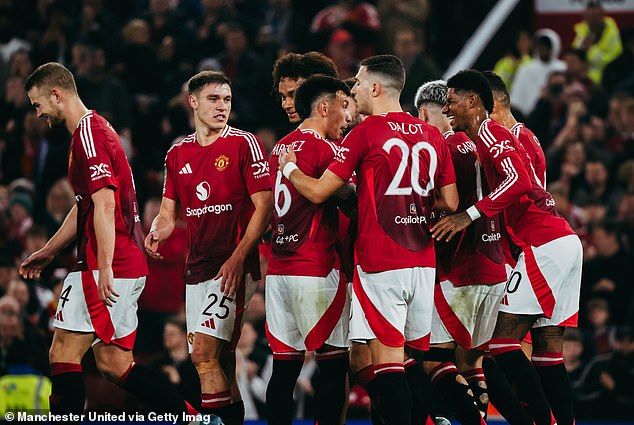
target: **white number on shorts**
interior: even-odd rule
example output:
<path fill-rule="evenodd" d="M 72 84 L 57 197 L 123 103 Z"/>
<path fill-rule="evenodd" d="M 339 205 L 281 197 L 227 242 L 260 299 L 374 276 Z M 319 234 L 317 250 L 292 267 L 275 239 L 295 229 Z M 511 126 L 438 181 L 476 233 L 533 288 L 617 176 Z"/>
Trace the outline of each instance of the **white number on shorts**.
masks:
<path fill-rule="evenodd" d="M 207 297 L 212 300 L 210 304 L 205 308 L 202 314 L 207 316 L 211 316 L 215 315 L 218 319 L 224 319 L 228 317 L 229 313 L 229 307 L 225 303 L 226 301 L 233 302 L 233 298 L 227 297 L 228 296 L 223 296 L 218 307 L 223 310 L 222 314 L 217 313 L 213 313 L 208 310 L 212 309 L 218 301 L 218 296 L 213 293 Z"/>
<path fill-rule="evenodd" d="M 518 288 L 522 278 L 522 276 L 519 272 L 515 271 L 510 276 L 506 285 L 506 292 L 508 293 L 512 293 L 516 292 Z M 511 288 L 512 283 L 514 286 Z M 515 282 L 513 282 L 515 278 L 516 278 Z"/>
<path fill-rule="evenodd" d="M 72 288 L 72 285 L 69 285 L 60 295 L 60 300 L 62 301 L 62 305 L 61 308 L 64 308 L 66 302 L 70 300 L 69 299 L 68 297 L 70 292 Z"/>
<path fill-rule="evenodd" d="M 291 195 L 290 191 L 286 185 L 281 182 L 282 172 L 278 170 L 276 179 L 275 188 L 275 203 L 274 201 L 275 207 L 278 217 L 282 217 L 289 211 L 291 204 Z M 283 194 L 283 205 L 279 205 L 281 194 Z"/>
<path fill-rule="evenodd" d="M 437 155 L 435 150 L 432 145 L 427 142 L 419 142 L 414 145 L 411 151 L 411 158 L 412 162 L 410 180 L 411 186 L 400 187 L 410 158 L 410 152 L 408 144 L 402 140 L 397 138 L 391 138 L 384 143 L 383 148 L 388 154 L 393 147 L 398 147 L 402 154 L 401 161 L 395 174 L 393 179 L 386 190 L 385 195 L 411 195 L 412 189 L 419 195 L 425 197 L 434 189 L 434 176 L 436 172 L 437 164 Z M 425 150 L 429 152 L 430 157 L 429 172 L 429 179 L 424 189 L 420 183 L 420 150 Z"/>

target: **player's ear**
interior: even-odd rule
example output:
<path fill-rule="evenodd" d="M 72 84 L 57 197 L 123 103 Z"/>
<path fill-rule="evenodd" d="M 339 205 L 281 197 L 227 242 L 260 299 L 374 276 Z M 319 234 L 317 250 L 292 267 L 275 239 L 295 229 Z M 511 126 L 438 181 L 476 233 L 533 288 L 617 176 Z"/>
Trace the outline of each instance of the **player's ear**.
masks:
<path fill-rule="evenodd" d="M 50 92 L 50 96 L 53 98 L 55 103 L 60 103 L 62 99 L 62 93 L 60 89 L 56 88 L 52 88 Z"/>
<path fill-rule="evenodd" d="M 380 95 L 382 88 L 381 84 L 380 84 L 377 82 L 373 82 L 372 85 L 372 93 L 373 97 L 377 97 Z"/>
<path fill-rule="evenodd" d="M 320 101 L 317 107 L 318 113 L 320 117 L 324 118 L 327 116 L 328 112 L 328 105 L 326 101 L 322 101 L 321 103 Z"/>
<path fill-rule="evenodd" d="M 188 102 L 191 108 L 193 109 L 197 109 L 198 107 L 198 102 L 196 98 L 193 94 L 190 94 L 188 97 Z"/>

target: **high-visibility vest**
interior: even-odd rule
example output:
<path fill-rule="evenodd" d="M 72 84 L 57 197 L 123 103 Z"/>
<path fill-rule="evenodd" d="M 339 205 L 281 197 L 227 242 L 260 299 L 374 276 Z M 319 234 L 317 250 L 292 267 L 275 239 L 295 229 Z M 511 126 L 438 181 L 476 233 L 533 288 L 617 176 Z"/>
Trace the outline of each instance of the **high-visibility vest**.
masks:
<path fill-rule="evenodd" d="M 50 379 L 44 376 L 32 374 L 19 374 L 13 375 L 10 374 L 0 377 L 0 417 L 3 417 L 6 412 L 27 411 L 30 413 L 45 413 L 49 411 L 49 397 L 52 387 Z"/>

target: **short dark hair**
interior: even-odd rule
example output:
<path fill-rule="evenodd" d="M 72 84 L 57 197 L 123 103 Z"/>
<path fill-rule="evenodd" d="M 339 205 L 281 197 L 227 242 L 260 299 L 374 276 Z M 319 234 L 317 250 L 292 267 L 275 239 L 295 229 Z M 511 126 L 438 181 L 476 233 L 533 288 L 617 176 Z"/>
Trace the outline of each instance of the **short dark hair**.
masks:
<path fill-rule="evenodd" d="M 492 113 L 494 104 L 491 87 L 487 79 L 481 72 L 471 69 L 460 71 L 449 79 L 447 83 L 448 88 L 453 88 L 457 91 L 464 91 L 473 93 L 479 96 L 479 97 L 488 113 Z"/>
<path fill-rule="evenodd" d="M 385 86 L 393 88 L 400 92 L 403 89 L 405 81 L 405 69 L 401 60 L 397 57 L 393 55 L 377 55 L 364 59 L 359 65 L 366 67 L 367 72 L 381 76 L 385 82 Z"/>
<path fill-rule="evenodd" d="M 61 64 L 56 62 L 50 62 L 40 66 L 27 77 L 24 87 L 27 92 L 34 87 L 46 87 L 50 88 L 57 87 L 77 93 L 77 90 L 75 80 L 71 72 Z"/>
<path fill-rule="evenodd" d="M 312 75 L 321 74 L 333 77 L 337 77 L 338 73 L 335 65 L 333 61 L 322 53 L 312 51 L 304 54 L 289 53 L 276 61 L 274 65 L 272 73 L 273 81 L 273 92 L 276 93 L 282 78 L 290 78 L 296 80 L 300 78 L 307 78 Z"/>
<path fill-rule="evenodd" d="M 535 41 L 535 45 L 545 47 L 551 49 L 553 48 L 553 44 L 552 40 L 549 36 L 545 35 L 541 35 L 540 37 L 539 35 Z"/>
<path fill-rule="evenodd" d="M 300 117 L 303 119 L 310 117 L 317 102 L 324 101 L 329 101 L 333 100 L 339 90 L 347 95 L 350 95 L 350 91 L 346 83 L 336 78 L 319 74 L 311 76 L 304 81 L 298 88 L 295 95 L 295 108 Z"/>
<path fill-rule="evenodd" d="M 226 84 L 227 85 L 232 86 L 231 81 L 223 72 L 206 70 L 198 73 L 189 79 L 188 84 L 188 93 L 191 95 L 200 91 L 204 87 L 209 84 L 222 85 Z"/>
<path fill-rule="evenodd" d="M 353 77 L 352 77 L 344 80 L 344 82 L 348 87 L 351 91 L 352 89 L 356 83 L 356 79 Z"/>
<path fill-rule="evenodd" d="M 510 107 L 510 96 L 507 88 L 505 83 L 499 75 L 492 71 L 484 71 L 482 73 L 488 81 L 494 96 L 505 107 Z"/>

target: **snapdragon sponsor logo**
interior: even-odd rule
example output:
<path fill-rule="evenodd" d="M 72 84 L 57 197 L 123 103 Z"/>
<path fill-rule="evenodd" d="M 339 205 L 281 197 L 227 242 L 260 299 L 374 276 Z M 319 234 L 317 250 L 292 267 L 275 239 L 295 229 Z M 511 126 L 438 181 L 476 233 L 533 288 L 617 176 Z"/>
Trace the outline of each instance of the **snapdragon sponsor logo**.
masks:
<path fill-rule="evenodd" d="M 195 216 L 195 217 L 199 218 L 204 215 L 209 214 L 214 214 L 218 215 L 224 212 L 231 212 L 233 208 L 231 204 L 215 204 L 211 205 L 205 205 L 199 208 L 194 208 L 186 207 L 186 216 L 189 217 Z"/>

